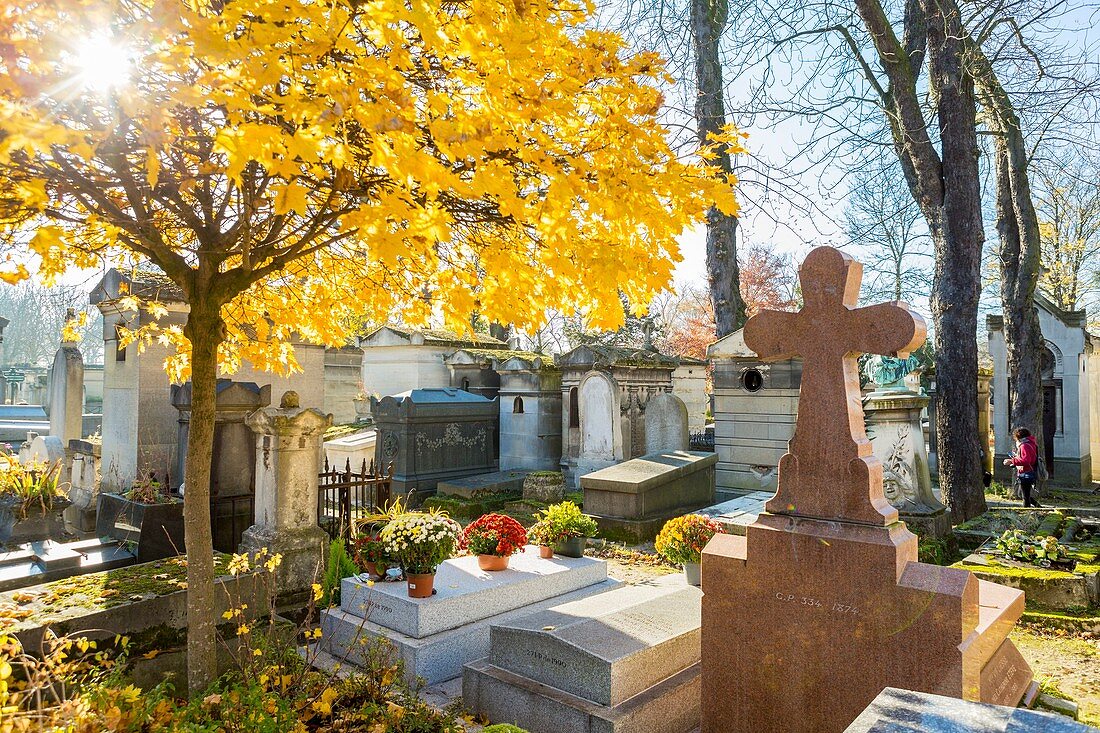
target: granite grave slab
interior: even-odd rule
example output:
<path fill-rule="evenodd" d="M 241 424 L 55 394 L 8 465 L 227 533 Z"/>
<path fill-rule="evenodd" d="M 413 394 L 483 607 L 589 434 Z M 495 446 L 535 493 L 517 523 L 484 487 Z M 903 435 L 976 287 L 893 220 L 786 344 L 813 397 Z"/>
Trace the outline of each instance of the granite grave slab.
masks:
<path fill-rule="evenodd" d="M 648 731 L 684 733 L 699 725 L 700 590 L 685 585 L 681 576 L 671 576 L 651 584 L 629 586 L 529 614 L 511 622 L 492 625 L 490 656 L 467 665 L 463 675 L 463 699 L 466 706 L 494 722 L 515 724 L 534 733 L 554 733 L 565 730 L 629 733 Z"/>
<path fill-rule="evenodd" d="M 766 503 L 774 496 L 774 492 L 768 491 L 754 491 L 692 512 L 695 514 L 712 519 L 721 525 L 724 531 L 729 534 L 744 535 L 748 526 L 755 523 L 760 513 L 764 512 Z"/>
<path fill-rule="evenodd" d="M 606 562 L 592 558 L 569 558 L 557 556 L 548 560 L 539 558 L 537 547 L 527 546 L 524 551 L 513 556 L 508 570 L 491 572 L 479 570 L 477 556 L 453 558 L 438 566 L 435 581 L 436 594 L 426 599 L 409 598 L 404 583 L 375 583 L 372 587 L 357 578 L 344 578 L 341 588 L 341 607 L 345 612 L 363 617 L 384 627 L 415 638 L 422 638 L 605 581 L 607 577 Z"/>
<path fill-rule="evenodd" d="M 666 451 L 646 455 L 581 476 L 580 482 L 584 492 L 584 510 L 597 520 L 602 530 L 630 534 L 637 540 L 653 539 L 667 519 L 713 504 L 715 495 L 714 468 L 718 458 L 713 452 Z"/>
<path fill-rule="evenodd" d="M 606 580 L 553 598 L 547 599 L 420 638 L 406 635 L 337 608 L 323 611 L 321 616 L 322 638 L 322 649 L 337 659 L 354 664 L 362 664 L 367 661 L 365 643 L 374 638 L 385 638 L 404 662 L 406 681 L 412 683 L 418 676 L 431 685 L 461 677 L 464 664 L 488 656 L 490 649 L 490 631 L 492 625 L 509 621 L 563 602 L 573 601 L 620 587 L 622 583 L 613 579 Z"/>
<path fill-rule="evenodd" d="M 887 688 L 881 692 L 847 729 L 845 733 L 1089 733 L 1097 730 L 1057 714 L 966 701 L 955 698 L 892 688 Z"/>

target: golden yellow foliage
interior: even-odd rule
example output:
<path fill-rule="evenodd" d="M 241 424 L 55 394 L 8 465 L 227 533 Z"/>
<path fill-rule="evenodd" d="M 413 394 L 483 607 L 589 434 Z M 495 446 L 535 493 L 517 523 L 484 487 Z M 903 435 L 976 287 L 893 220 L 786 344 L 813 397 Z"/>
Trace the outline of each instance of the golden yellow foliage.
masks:
<path fill-rule="evenodd" d="M 592 8 L 574 0 L 470 0 L 461 4 L 375 0 L 49 0 L 8 5 L 0 15 L 0 232 L 10 249 L 0 279 L 14 282 L 36 269 L 49 282 L 70 268 L 122 261 L 158 268 L 182 288 L 188 301 L 219 304 L 227 330 L 218 356 L 229 372 L 242 358 L 277 372 L 296 368 L 290 335 L 317 342 L 344 343 L 355 324 L 398 317 L 414 324 L 436 318 L 462 331 L 471 313 L 526 329 L 537 328 L 546 309 L 582 309 L 594 326 L 613 328 L 622 320 L 618 291 L 643 304 L 667 283 L 679 255 L 675 238 L 713 205 L 734 214 L 733 183 L 707 164 L 679 161 L 656 119 L 664 70 L 655 54 L 630 54 L 619 36 L 583 26 Z M 180 327 L 131 335 L 141 344 L 155 338 L 180 349 L 170 366 L 176 377 L 187 376 L 189 345 Z M 739 151 L 742 137 L 732 130 L 714 142 Z"/>

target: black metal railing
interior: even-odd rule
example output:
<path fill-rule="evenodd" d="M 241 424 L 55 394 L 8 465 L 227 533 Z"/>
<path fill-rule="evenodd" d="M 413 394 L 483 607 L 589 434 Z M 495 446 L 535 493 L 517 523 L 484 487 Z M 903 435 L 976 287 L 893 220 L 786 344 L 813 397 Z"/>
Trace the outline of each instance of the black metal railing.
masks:
<path fill-rule="evenodd" d="M 690 433 L 689 440 L 689 446 L 692 451 L 706 451 L 713 452 L 715 449 L 715 437 L 713 431 L 700 431 L 702 432 Z"/>
<path fill-rule="evenodd" d="M 378 473 L 372 460 L 369 465 L 364 460 L 358 472 L 353 471 L 348 458 L 343 469 L 330 468 L 326 457 L 324 469 L 319 475 L 317 517 L 319 526 L 326 531 L 331 538 L 349 537 L 352 523 L 357 519 L 378 512 L 389 504 L 393 470 L 392 463 L 387 474 Z"/>

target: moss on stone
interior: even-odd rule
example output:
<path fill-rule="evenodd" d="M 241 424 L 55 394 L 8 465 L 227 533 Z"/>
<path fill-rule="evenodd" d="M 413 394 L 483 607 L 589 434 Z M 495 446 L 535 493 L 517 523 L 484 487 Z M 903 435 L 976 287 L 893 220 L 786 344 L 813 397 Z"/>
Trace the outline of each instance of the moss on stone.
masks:
<path fill-rule="evenodd" d="M 1078 576 L 1074 573 L 1055 569 L 1036 566 L 1024 567 L 1008 566 L 992 561 L 988 564 L 969 563 L 962 561 L 950 566 L 971 571 L 971 572 L 1047 580 L 1061 580 L 1074 579 Z"/>
<path fill-rule="evenodd" d="M 0 630 L 12 627 L 28 628 L 63 619 L 73 611 L 82 610 L 90 612 L 109 609 L 135 601 L 166 595 L 186 589 L 186 559 L 182 556 L 105 571 L 75 576 L 0 594 Z M 214 571 L 216 577 L 227 574 L 230 556 L 215 552 Z"/>

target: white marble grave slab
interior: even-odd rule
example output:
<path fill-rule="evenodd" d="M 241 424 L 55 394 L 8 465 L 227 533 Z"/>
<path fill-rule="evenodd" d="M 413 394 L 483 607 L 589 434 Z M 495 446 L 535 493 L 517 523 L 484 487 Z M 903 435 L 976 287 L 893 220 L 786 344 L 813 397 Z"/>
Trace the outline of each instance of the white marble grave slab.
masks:
<path fill-rule="evenodd" d="M 437 592 L 431 598 L 419 599 L 409 598 L 405 583 L 375 583 L 371 588 L 357 578 L 344 578 L 341 588 L 341 610 L 413 638 L 424 638 L 607 581 L 607 562 L 589 557 L 540 559 L 537 547 L 527 546 L 523 552 L 512 556 L 509 570 L 490 572 L 479 570 L 476 556 L 448 559 L 437 570 L 434 586 Z"/>

